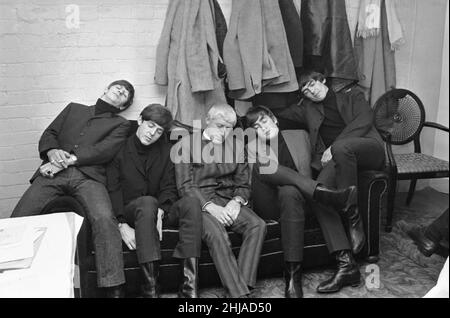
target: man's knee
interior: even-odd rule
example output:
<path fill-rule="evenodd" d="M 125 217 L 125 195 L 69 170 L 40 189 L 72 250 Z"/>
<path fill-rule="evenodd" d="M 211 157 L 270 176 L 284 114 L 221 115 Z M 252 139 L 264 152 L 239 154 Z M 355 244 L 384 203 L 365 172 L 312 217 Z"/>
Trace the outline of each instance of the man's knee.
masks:
<path fill-rule="evenodd" d="M 248 228 L 258 232 L 264 233 L 265 234 L 266 233 L 267 225 L 265 221 L 261 218 L 255 214 L 254 215 L 253 213 L 248 222 L 249 223 Z"/>
<path fill-rule="evenodd" d="M 219 224 L 211 219 L 207 216 L 202 217 L 202 240 L 209 246 L 231 246 L 228 236 L 228 234 L 224 227 Z"/>
<path fill-rule="evenodd" d="M 136 218 L 140 218 L 144 217 L 146 218 L 155 219 L 157 216 L 159 203 L 157 199 L 153 197 L 149 196 L 143 196 L 143 197 L 136 198 L 134 203 L 135 205 Z"/>
<path fill-rule="evenodd" d="M 331 150 L 334 161 L 338 162 L 341 161 L 347 160 L 353 153 L 353 151 L 349 144 L 345 142 L 336 142 L 331 148 Z"/>
<path fill-rule="evenodd" d="M 157 199 L 151 196 L 143 196 L 136 199 L 135 199 L 134 203 L 139 207 L 152 207 L 156 206 L 157 208 L 158 204 L 159 204 Z"/>
<path fill-rule="evenodd" d="M 183 198 L 179 200 L 176 204 L 177 204 L 179 209 L 180 209 L 180 218 L 187 220 L 196 224 L 201 225 L 202 219 L 202 209 L 200 200 L 196 198 L 190 197 L 183 197 Z"/>
<path fill-rule="evenodd" d="M 181 207 L 182 211 L 186 213 L 193 214 L 200 217 L 202 212 L 201 209 L 201 203 L 199 199 L 194 197 L 183 197 L 183 198 L 179 200 L 177 204 Z"/>

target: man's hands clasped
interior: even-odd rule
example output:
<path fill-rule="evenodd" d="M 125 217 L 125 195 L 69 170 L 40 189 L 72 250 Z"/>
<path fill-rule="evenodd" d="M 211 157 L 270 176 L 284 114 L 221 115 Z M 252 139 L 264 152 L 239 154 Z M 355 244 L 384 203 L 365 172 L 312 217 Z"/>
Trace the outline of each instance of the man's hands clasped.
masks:
<path fill-rule="evenodd" d="M 214 217 L 222 224 L 227 227 L 232 226 L 235 221 L 240 213 L 241 206 L 236 200 L 232 200 L 224 207 L 222 207 L 213 203 L 208 204 L 205 208 L 206 211 Z"/>
<path fill-rule="evenodd" d="M 48 163 L 41 166 L 40 168 L 40 172 L 43 177 L 50 178 L 54 178 L 55 174 L 67 168 L 75 163 L 74 156 L 67 152 L 63 150 L 59 149 L 52 149 L 47 152 L 47 154 L 49 161 Z"/>

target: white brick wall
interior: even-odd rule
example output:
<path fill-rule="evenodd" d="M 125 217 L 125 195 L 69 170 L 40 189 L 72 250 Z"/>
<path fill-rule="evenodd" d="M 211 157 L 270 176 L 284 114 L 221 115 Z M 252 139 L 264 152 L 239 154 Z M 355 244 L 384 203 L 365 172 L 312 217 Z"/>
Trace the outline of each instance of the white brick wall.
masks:
<path fill-rule="evenodd" d="M 14 206 L 27 187 L 29 178 L 38 165 L 37 142 L 42 132 L 54 117 L 71 101 L 93 104 L 108 83 L 119 78 L 127 79 L 134 84 L 137 92 L 135 104 L 124 114 L 128 119 L 135 118 L 143 107 L 152 102 L 164 103 L 165 90 L 153 84 L 156 45 L 163 25 L 168 0 L 129 0 L 120 2 L 116 0 L 0 0 L 0 218 L 9 216 Z M 397 55 L 398 79 L 399 85 L 416 91 L 424 100 L 430 120 L 436 120 L 440 81 L 442 53 L 441 40 L 443 36 L 446 0 L 398 0 L 399 14 L 405 27 L 407 43 Z M 80 27 L 76 29 L 66 28 L 66 7 L 71 4 L 79 5 L 80 12 Z M 424 144 L 427 151 L 433 153 L 434 134 L 427 134 Z M 219 0 L 228 19 L 232 0 Z M 355 13 L 357 0 L 347 0 L 351 13 Z M 350 19 L 351 28 L 355 26 L 355 19 Z"/>
<path fill-rule="evenodd" d="M 134 105 L 123 115 L 129 119 L 135 118 L 143 107 L 152 102 L 164 103 L 165 90 L 153 84 L 156 45 L 163 25 L 168 0 L 129 0 L 120 2 L 115 0 L 37 0 L 33 1 L 17 0 L 0 0 L 0 218 L 9 216 L 17 201 L 28 186 L 28 180 L 39 165 L 37 143 L 42 132 L 55 116 L 71 101 L 89 104 L 93 104 L 103 91 L 106 85 L 114 80 L 124 78 L 134 84 L 137 92 Z M 80 27 L 71 29 L 66 27 L 66 19 L 70 12 L 66 13 L 66 7 L 70 4 L 77 4 L 80 10 Z"/>

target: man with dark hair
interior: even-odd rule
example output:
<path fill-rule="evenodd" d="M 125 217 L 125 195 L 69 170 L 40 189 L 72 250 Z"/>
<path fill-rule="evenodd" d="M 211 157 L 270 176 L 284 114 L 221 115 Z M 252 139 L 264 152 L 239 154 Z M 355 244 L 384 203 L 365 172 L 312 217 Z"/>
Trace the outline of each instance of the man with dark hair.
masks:
<path fill-rule="evenodd" d="M 348 201 L 356 192 L 356 188 L 352 187 L 338 191 L 329 188 L 312 179 L 311 166 L 311 153 L 308 133 L 303 130 L 288 130 L 280 132 L 278 126 L 278 120 L 270 110 L 263 106 L 257 106 L 250 109 L 246 116 L 247 124 L 255 129 L 258 137 L 248 143 L 249 161 L 256 162 L 252 175 L 252 195 L 255 211 L 264 219 L 280 220 L 281 230 L 282 246 L 284 254 L 285 266 L 284 274 L 285 278 L 285 298 L 299 298 L 303 297 L 302 285 L 301 280 L 304 242 L 305 208 L 306 200 L 314 200 L 338 208 L 344 208 Z M 266 173 L 260 168 L 269 161 L 273 161 L 276 168 L 274 172 Z"/>
<path fill-rule="evenodd" d="M 322 74 L 315 72 L 305 72 L 299 79 L 300 90 L 304 98 L 301 102 L 279 112 L 277 116 L 294 120 L 306 124 L 308 128 L 312 150 L 312 167 L 318 174 L 317 181 L 321 184 L 339 189 L 344 189 L 351 186 L 357 186 L 359 170 L 379 170 L 383 168 L 385 160 L 384 148 L 381 138 L 373 125 L 373 113 L 361 90 L 355 87 L 336 93 L 326 86 L 326 80 Z M 359 253 L 365 242 L 364 230 L 357 203 L 357 196 L 353 196 L 354 201 L 344 209 L 338 211 L 344 216 L 348 224 L 350 243 L 347 237 L 339 214 L 324 208 L 318 208 L 314 210 L 320 224 L 330 252 L 335 256 L 338 266 L 338 270 L 332 278 L 319 285 L 317 290 L 321 293 L 338 292 L 343 286 L 359 284 L 360 280 L 359 268 L 352 255 Z"/>
<path fill-rule="evenodd" d="M 161 257 L 160 245 L 157 226 L 158 214 L 164 214 L 164 226 L 179 226 L 179 241 L 173 256 L 181 260 L 181 268 L 179 296 L 186 298 L 198 298 L 198 261 L 201 251 L 201 242 L 202 220 L 200 202 L 195 198 L 184 198 L 179 200 L 176 186 L 174 165 L 171 160 L 170 153 L 171 145 L 164 134 L 169 131 L 172 123 L 172 115 L 168 109 L 159 104 L 153 104 L 146 107 L 139 116 L 137 132 L 129 138 L 108 167 L 108 187 L 114 211 L 119 222 L 119 227 L 122 239 L 130 250 L 136 250 L 142 278 L 141 287 L 142 296 L 146 298 L 156 298 L 160 297 L 159 264 Z"/>
<path fill-rule="evenodd" d="M 232 132 L 237 122 L 237 117 L 232 107 L 226 104 L 218 104 L 211 107 L 206 118 L 206 127 L 203 133 L 196 132 L 191 136 L 187 135 L 176 145 L 174 153 L 180 154 L 184 158 L 175 164 L 176 170 L 177 188 L 183 197 L 192 197 L 198 199 L 202 210 L 203 222 L 202 238 L 207 245 L 223 285 L 230 296 L 234 298 L 248 296 L 251 288 L 255 287 L 259 261 L 266 230 L 266 223 L 247 206 L 250 193 L 249 167 L 245 160 L 244 147 L 240 140 L 234 140 Z M 227 229 L 242 235 L 242 243 L 237 261 L 233 252 Z"/>
<path fill-rule="evenodd" d="M 12 213 L 12 217 L 20 217 L 38 215 L 51 201 L 60 196 L 69 195 L 78 200 L 83 207 L 91 225 L 96 259 L 98 286 L 107 288 L 107 297 L 119 297 L 123 295 L 121 286 L 125 280 L 124 276 L 121 239 L 106 188 L 106 174 L 105 166 L 114 156 L 126 139 L 130 126 L 129 122 L 118 114 L 132 104 L 134 95 L 134 88 L 128 81 L 120 80 L 110 84 L 94 106 L 89 107 L 85 105 L 70 103 L 47 128 L 42 135 L 39 142 L 39 152 L 43 163 L 30 180 L 31 185 L 22 197 Z"/>

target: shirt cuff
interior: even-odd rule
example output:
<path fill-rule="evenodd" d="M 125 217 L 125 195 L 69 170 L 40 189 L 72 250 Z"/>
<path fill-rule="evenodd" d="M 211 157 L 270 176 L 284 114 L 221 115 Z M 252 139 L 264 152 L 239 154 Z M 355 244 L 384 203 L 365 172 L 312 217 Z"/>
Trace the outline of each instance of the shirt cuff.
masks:
<path fill-rule="evenodd" d="M 211 205 L 212 201 L 209 201 L 205 203 L 202 207 L 202 211 L 205 212 L 206 212 L 206 208 L 210 203 Z"/>

